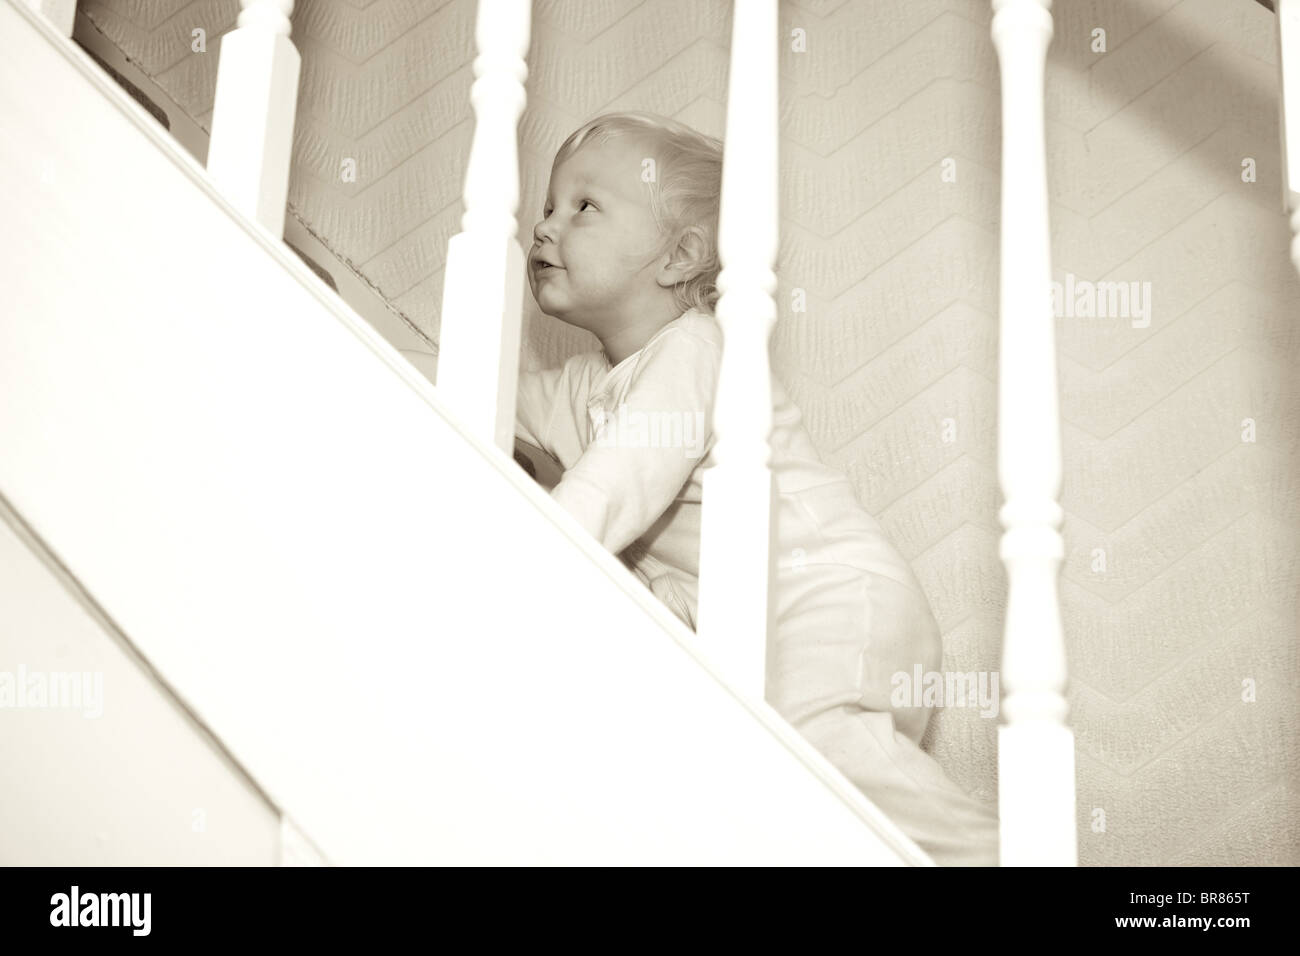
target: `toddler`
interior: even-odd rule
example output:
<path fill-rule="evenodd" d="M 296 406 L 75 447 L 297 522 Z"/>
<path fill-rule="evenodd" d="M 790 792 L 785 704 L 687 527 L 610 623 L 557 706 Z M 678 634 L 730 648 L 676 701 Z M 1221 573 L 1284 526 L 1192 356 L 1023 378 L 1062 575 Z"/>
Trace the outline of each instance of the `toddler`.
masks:
<path fill-rule="evenodd" d="M 716 245 L 723 144 L 674 121 L 645 113 L 613 113 L 590 121 L 566 139 L 555 157 L 545 205 L 528 258 L 528 282 L 542 312 L 595 334 L 602 350 L 572 356 L 561 368 L 520 374 L 516 436 L 553 456 L 565 470 L 550 494 L 693 630 L 695 626 L 703 470 L 712 464 L 711 410 L 723 345 L 714 312 L 719 264 Z M 997 822 L 994 813 L 959 789 L 919 746 L 930 711 L 891 703 L 892 674 L 938 670 L 942 653 L 937 625 L 914 573 L 858 501 L 847 476 L 821 462 L 794 406 L 775 376 L 771 466 L 776 482 L 776 634 L 767 665 L 767 701 L 940 864 L 997 865 Z"/>

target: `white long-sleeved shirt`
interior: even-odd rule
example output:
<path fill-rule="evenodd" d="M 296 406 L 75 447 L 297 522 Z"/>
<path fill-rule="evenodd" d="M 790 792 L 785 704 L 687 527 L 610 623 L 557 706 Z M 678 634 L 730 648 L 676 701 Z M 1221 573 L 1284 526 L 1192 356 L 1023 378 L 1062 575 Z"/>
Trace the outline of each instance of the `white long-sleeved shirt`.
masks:
<path fill-rule="evenodd" d="M 690 627 L 695 628 L 703 470 L 713 465 L 712 405 L 721 355 L 722 333 L 715 317 L 693 309 L 667 324 L 638 351 L 612 367 L 602 351 L 574 355 L 560 368 L 520 374 L 516 436 L 549 452 L 566 470 L 551 495 L 627 566 Z M 885 536 L 878 522 L 861 505 L 847 476 L 821 461 L 799 413 L 775 375 L 772 380 L 774 403 L 771 464 L 778 496 L 775 536 L 778 622 L 809 602 L 819 588 L 830 595 L 832 579 L 841 585 L 850 569 L 882 575 L 924 596 L 910 567 Z"/>
<path fill-rule="evenodd" d="M 846 475 L 822 462 L 796 408 L 774 375 L 770 466 L 775 480 L 775 636 L 767 650 L 765 699 L 927 850 L 944 862 L 996 862 L 997 828 L 995 815 L 961 791 L 919 747 L 932 710 L 924 702 L 895 695 L 899 674 L 915 679 L 940 667 L 942 651 L 937 623 L 911 568 L 860 503 Z M 663 327 L 640 350 L 612 367 L 601 351 L 572 356 L 562 368 L 521 374 L 515 435 L 556 457 L 565 472 L 550 494 L 627 566 L 693 630 L 696 621 L 703 472 L 713 464 L 711 414 L 721 355 L 722 333 L 715 317 L 692 309 Z"/>

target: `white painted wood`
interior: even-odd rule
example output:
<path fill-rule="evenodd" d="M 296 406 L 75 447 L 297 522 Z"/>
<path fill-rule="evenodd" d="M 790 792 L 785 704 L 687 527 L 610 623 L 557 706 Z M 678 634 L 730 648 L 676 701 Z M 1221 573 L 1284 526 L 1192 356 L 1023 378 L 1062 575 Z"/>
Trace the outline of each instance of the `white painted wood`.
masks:
<path fill-rule="evenodd" d="M 242 0 L 236 29 L 222 36 L 207 166 L 209 175 L 236 208 L 279 238 L 283 235 L 301 57 L 289 38 L 294 0 Z"/>
<path fill-rule="evenodd" d="M 1284 206 L 1289 216 L 1292 233 L 1291 256 L 1296 269 L 1300 273 L 1300 0 L 1278 0 L 1277 7 L 1281 93 L 1280 92 L 1282 158 Z"/>
<path fill-rule="evenodd" d="M 41 14 L 50 22 L 52 26 L 64 36 L 71 37 L 74 29 L 77 0 L 23 0 L 27 7 Z"/>
<path fill-rule="evenodd" d="M 281 817 L 278 866 L 315 867 L 328 866 L 329 862 L 287 814 Z"/>
<path fill-rule="evenodd" d="M 1005 502 L 999 514 L 1005 529 L 1000 550 L 1009 578 L 1002 670 L 1004 724 L 999 729 L 999 805 L 1002 865 L 1076 865 L 1077 859 L 1073 733 L 1066 722 L 1066 659 L 1056 585 L 1064 546 L 1058 530 L 1063 514 L 1058 502 L 1062 469 L 1054 326 L 1050 300 L 1051 262 L 1044 119 L 1045 56 L 1053 34 L 1050 0 L 993 0 L 992 36 L 1000 63 L 1002 99 L 1002 165 L 998 469 Z"/>
<path fill-rule="evenodd" d="M 722 661 L 735 687 L 759 701 L 764 697 L 767 646 L 773 622 L 775 590 L 773 576 L 774 486 L 769 464 L 772 403 L 768 342 L 776 316 L 774 265 L 778 249 L 778 24 L 776 0 L 757 0 L 734 4 L 725 149 L 721 190 L 719 299 L 716 309 L 724 343 L 713 421 L 716 465 L 705 472 L 701 535 L 700 588 L 697 630 L 703 642 Z"/>
<path fill-rule="evenodd" d="M 493 444 L 509 455 L 513 446 L 525 268 L 523 251 L 518 240 L 519 170 L 516 127 L 525 105 L 526 56 L 530 42 L 531 0 L 479 0 L 476 34 L 478 55 L 474 62 L 475 81 L 470 92 L 476 119 L 465 184 L 462 232 L 450 239 L 446 263 L 439 337 L 437 384 L 445 402 L 474 434 Z"/>
<path fill-rule="evenodd" d="M 929 859 L 783 720 L 727 688 L 692 633 L 507 457 L 457 424 L 435 389 L 276 240 L 233 209 L 194 162 L 88 60 L 13 6 L 0 3 L 0 176 L 12 186 L 0 241 L 0 280 L 7 302 L 0 324 L 0 489 L 274 803 L 332 863 L 930 863 Z M 103 190 L 102 155 L 116 156 L 114 190 Z M 52 163 L 58 189 L 40 185 L 43 163 Z"/>
<path fill-rule="evenodd" d="M 275 861 L 279 813 L 145 666 L 108 620 L 0 497 L 0 866 L 13 866 L 271 865 Z"/>

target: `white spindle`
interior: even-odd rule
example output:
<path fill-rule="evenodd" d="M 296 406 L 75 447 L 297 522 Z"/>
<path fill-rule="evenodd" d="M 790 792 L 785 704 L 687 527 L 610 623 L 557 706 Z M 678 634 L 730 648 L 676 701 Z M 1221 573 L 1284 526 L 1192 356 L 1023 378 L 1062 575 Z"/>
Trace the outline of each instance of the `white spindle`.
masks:
<path fill-rule="evenodd" d="M 718 282 L 721 294 L 716 311 L 725 338 L 714 412 L 716 465 L 705 472 L 697 632 L 735 687 L 761 701 L 764 695 L 767 641 L 773 619 L 774 595 L 772 540 L 774 525 L 773 477 L 769 468 L 772 403 L 768 340 L 777 315 L 774 264 L 778 249 L 778 21 L 776 0 L 750 0 L 734 4 L 719 240 L 722 269 Z"/>
<path fill-rule="evenodd" d="M 279 238 L 283 235 L 301 58 L 290 39 L 293 0 L 241 0 L 242 9 L 235 29 L 222 37 L 207 167 L 209 175 L 234 206 Z"/>
<path fill-rule="evenodd" d="M 1296 268 L 1300 272 L 1300 0 L 1278 0 L 1276 11 L 1278 20 L 1279 58 L 1281 76 L 1280 115 L 1284 201 L 1285 208 L 1289 215 L 1292 232 L 1291 256 Z"/>
<path fill-rule="evenodd" d="M 26 6 L 40 13 L 59 31 L 65 36 L 71 37 L 74 29 L 76 6 L 76 0 L 25 0 Z"/>
<path fill-rule="evenodd" d="M 531 0 L 480 0 L 476 30 L 478 55 L 474 62 L 475 81 L 471 93 L 476 120 L 465 183 L 462 232 L 450 239 L 446 261 L 436 384 L 443 398 L 473 432 L 508 453 L 512 451 L 525 272 L 516 216 L 519 201 L 518 120 L 524 109 L 531 13 Z"/>
<path fill-rule="evenodd" d="M 1053 34 L 1050 0 L 993 0 L 992 35 L 1000 63 L 1002 108 L 1002 169 L 999 381 L 999 475 L 1005 501 L 999 516 L 1005 528 L 1000 550 L 1009 578 L 1002 670 L 1004 724 L 999 729 L 999 799 L 1002 865 L 1076 865 L 1077 857 L 1073 734 L 1066 721 L 1066 660 L 1056 583 L 1064 549 L 1058 529 L 1063 513 L 1056 500 L 1062 480 L 1054 322 L 1050 301 L 1051 262 L 1044 119 L 1045 56 Z"/>

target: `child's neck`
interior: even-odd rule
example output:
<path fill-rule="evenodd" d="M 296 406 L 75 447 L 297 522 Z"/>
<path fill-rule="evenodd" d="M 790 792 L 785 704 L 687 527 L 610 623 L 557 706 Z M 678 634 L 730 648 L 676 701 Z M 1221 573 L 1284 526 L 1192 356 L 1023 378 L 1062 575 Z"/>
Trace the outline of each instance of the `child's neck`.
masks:
<path fill-rule="evenodd" d="M 668 323 L 681 316 L 682 310 L 673 305 L 654 314 L 647 314 L 617 329 L 605 334 L 597 334 L 604 352 L 611 366 L 615 366 L 644 347 L 647 342 Z"/>

